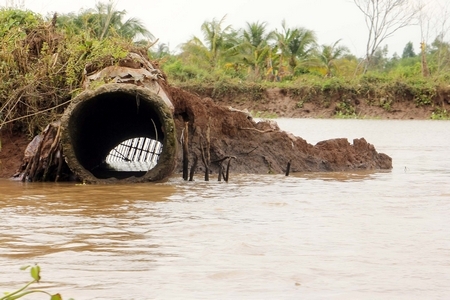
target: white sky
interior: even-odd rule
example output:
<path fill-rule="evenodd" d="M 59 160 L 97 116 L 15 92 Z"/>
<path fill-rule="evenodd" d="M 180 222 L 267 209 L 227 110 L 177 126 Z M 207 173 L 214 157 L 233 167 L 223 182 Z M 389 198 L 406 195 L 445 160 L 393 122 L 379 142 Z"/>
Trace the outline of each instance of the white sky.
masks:
<path fill-rule="evenodd" d="M 161 42 L 169 45 L 171 51 L 176 50 L 176 47 L 185 42 L 194 35 L 202 38 L 200 28 L 203 21 L 210 21 L 214 18 L 218 20 L 227 15 L 225 25 L 231 25 L 235 29 L 243 28 L 247 22 L 266 21 L 270 29 L 281 28 L 281 23 L 284 18 L 288 27 L 304 27 L 316 32 L 319 44 L 331 44 L 341 39 L 340 45 L 347 46 L 354 55 L 364 56 L 367 37 L 367 30 L 362 13 L 358 9 L 352 0 L 277 0 L 273 1 L 263 0 L 161 0 L 116 0 L 118 10 L 127 10 L 127 17 L 136 17 L 143 21 L 149 31 Z M 77 12 L 82 8 L 94 8 L 97 1 L 93 0 L 0 0 L 0 5 L 13 2 L 18 3 L 23 3 L 26 8 L 45 16 L 50 12 Z M 413 42 L 416 53 L 419 53 L 420 37 L 420 26 L 412 26 L 399 30 L 396 34 L 385 41 L 389 48 L 390 56 L 395 52 L 401 56 L 404 47 L 409 41 Z"/>

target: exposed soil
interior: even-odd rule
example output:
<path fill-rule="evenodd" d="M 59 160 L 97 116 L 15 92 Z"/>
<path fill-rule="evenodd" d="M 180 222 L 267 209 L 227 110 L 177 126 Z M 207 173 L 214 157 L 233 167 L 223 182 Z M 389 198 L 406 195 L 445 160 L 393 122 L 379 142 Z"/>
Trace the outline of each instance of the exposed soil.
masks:
<path fill-rule="evenodd" d="M 264 174 L 271 173 L 284 173 L 289 162 L 292 172 L 331 171 L 389 169 L 393 167 L 390 156 L 376 152 L 375 147 L 362 138 L 350 142 L 346 139 L 336 139 L 324 141 L 314 145 L 309 144 L 302 138 L 280 130 L 275 122 L 271 121 L 256 122 L 246 111 L 276 113 L 278 117 L 331 118 L 334 114 L 333 102 L 327 108 L 309 101 L 299 108 L 297 102 L 278 89 L 266 90 L 263 100 L 244 103 L 238 99 L 220 99 L 220 103 L 208 97 L 201 98 L 179 88 L 167 88 L 175 107 L 174 117 L 179 139 L 187 121 L 189 133 L 189 155 L 190 165 L 197 161 L 196 173 L 203 173 L 207 165 L 211 172 L 217 174 L 222 164 L 226 164 L 228 157 L 233 157 L 231 172 Z M 3 132 L 1 136 L 2 146 L 0 153 L 0 177 L 4 178 L 12 176 L 21 165 L 25 148 L 31 139 L 25 136 Z M 430 108 L 422 107 L 417 108 L 407 103 L 393 103 L 390 113 L 379 107 L 360 103 L 357 112 L 361 116 L 391 119 L 428 119 L 431 113 Z M 182 172 L 182 152 L 180 147 L 178 154 L 177 172 Z M 207 161 L 210 152 L 209 163 L 205 164 L 203 160 Z"/>
<path fill-rule="evenodd" d="M 336 107 L 339 99 L 332 99 L 326 108 L 321 101 L 313 101 L 304 103 L 301 108 L 296 106 L 298 102 L 283 93 L 281 89 L 275 88 L 266 91 L 267 95 L 267 100 L 263 103 L 258 103 L 252 105 L 249 109 L 255 111 L 267 111 L 275 113 L 278 117 L 301 118 L 331 118 L 335 117 Z M 379 106 L 373 105 L 368 105 L 366 101 L 355 99 L 351 103 L 355 108 L 355 113 L 357 117 L 364 118 L 395 119 L 429 119 L 433 110 L 430 106 L 424 106 L 418 107 L 411 102 L 396 102 L 392 103 L 390 110 L 386 110 Z"/>
<path fill-rule="evenodd" d="M 24 156 L 24 152 L 30 140 L 27 136 L 14 134 L 10 132 L 5 131 L 0 133 L 0 140 L 2 146 L 0 152 L 0 178 L 7 178 L 13 176 L 19 168 L 22 163 Z"/>
<path fill-rule="evenodd" d="M 231 95 L 225 94 L 218 97 L 214 97 L 211 90 L 189 90 L 202 98 L 209 97 L 214 98 L 215 103 L 229 107 L 230 106 L 237 109 L 251 112 L 255 115 L 260 115 L 264 117 L 309 118 L 335 118 L 339 103 L 342 103 L 342 99 L 346 97 L 354 112 L 355 116 L 359 118 L 378 119 L 414 119 L 423 120 L 430 119 L 433 110 L 437 107 L 450 111 L 450 96 L 447 91 L 441 91 L 432 105 L 418 106 L 409 98 L 397 99 L 391 102 L 388 109 L 384 109 L 380 103 L 379 99 L 372 99 L 372 103 L 366 99 L 352 96 L 344 95 L 337 93 L 333 95 L 318 95 L 313 99 L 308 99 L 308 101 L 300 101 L 298 96 L 289 94 L 287 90 L 279 88 L 265 89 L 256 99 L 252 99 L 252 96 L 236 93 Z"/>
<path fill-rule="evenodd" d="M 198 160 L 200 166 L 197 171 L 204 171 L 205 167 L 202 150 L 208 147 L 208 135 L 210 136 L 209 149 L 211 163 L 210 168 L 214 173 L 218 173 L 222 159 L 226 157 L 236 157 L 233 163 L 233 172 L 266 174 L 271 173 L 284 173 L 289 162 L 291 172 L 332 171 L 388 169 L 392 168 L 392 159 L 387 155 L 376 152 L 375 147 L 363 139 L 355 139 L 351 145 L 347 139 L 334 139 L 321 142 L 315 145 L 308 144 L 304 139 L 280 130 L 275 121 L 262 121 L 257 123 L 249 114 L 228 106 L 219 105 L 209 98 L 200 98 L 180 89 L 172 88 L 171 95 L 175 108 L 175 121 L 180 134 L 186 121 L 189 125 L 189 154 L 190 161 Z M 179 159 L 181 162 L 181 152 Z"/>

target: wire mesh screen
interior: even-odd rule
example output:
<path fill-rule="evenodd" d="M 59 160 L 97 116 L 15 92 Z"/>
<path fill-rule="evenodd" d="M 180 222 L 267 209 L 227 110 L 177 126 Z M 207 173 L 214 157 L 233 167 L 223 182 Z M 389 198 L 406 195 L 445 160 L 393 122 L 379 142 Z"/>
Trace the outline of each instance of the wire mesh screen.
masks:
<path fill-rule="evenodd" d="M 109 168 L 118 171 L 147 171 L 153 168 L 157 163 L 162 151 L 162 145 L 159 141 L 144 137 L 139 137 L 124 141 L 111 150 L 105 160 Z"/>

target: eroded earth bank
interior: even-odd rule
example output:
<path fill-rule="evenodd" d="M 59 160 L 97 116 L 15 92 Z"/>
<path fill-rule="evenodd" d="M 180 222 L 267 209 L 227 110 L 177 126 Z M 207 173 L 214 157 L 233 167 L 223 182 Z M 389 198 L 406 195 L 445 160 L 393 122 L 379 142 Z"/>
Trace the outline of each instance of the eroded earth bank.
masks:
<path fill-rule="evenodd" d="M 186 169 L 195 174 L 214 174 L 223 173 L 229 162 L 232 173 L 260 174 L 276 174 L 285 173 L 289 164 L 291 172 L 341 171 L 360 170 L 384 170 L 392 168 L 392 159 L 387 155 L 376 151 L 375 147 L 362 137 L 349 142 L 346 138 L 326 140 L 313 145 L 302 139 L 280 129 L 274 120 L 255 121 L 248 112 L 219 104 L 209 97 L 202 98 L 183 89 L 169 86 L 165 77 L 155 79 L 163 89 L 173 104 L 173 117 L 177 140 L 174 173 L 186 175 Z M 67 160 L 61 159 L 64 155 L 62 148 L 58 146 L 60 130 L 55 129 L 53 135 L 40 147 L 38 152 L 23 154 L 30 140 L 7 131 L 1 132 L 2 150 L 0 151 L 1 169 L 0 176 L 5 177 L 15 176 L 19 178 L 37 181 L 46 180 L 84 180 L 76 177 L 67 165 Z M 25 170 L 34 170 L 33 176 L 29 177 Z M 108 105 L 104 105 L 104 111 L 108 112 Z"/>

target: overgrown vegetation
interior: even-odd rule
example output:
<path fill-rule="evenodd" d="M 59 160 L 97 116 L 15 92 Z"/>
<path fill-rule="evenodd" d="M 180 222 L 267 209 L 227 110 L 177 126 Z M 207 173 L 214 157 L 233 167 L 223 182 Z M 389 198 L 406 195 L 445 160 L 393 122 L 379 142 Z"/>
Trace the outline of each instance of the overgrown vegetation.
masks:
<path fill-rule="evenodd" d="M 109 33 L 108 38 L 99 38 L 91 32 L 94 28 L 84 31 L 71 30 L 72 23 L 65 18 L 61 18 L 67 23 L 60 22 L 56 14 L 50 19 L 46 20 L 30 11 L 24 11 L 13 9 L 1 9 L 0 14 L 0 37 L 3 41 L 0 50 L 0 128 L 7 126 L 10 130 L 28 133 L 31 137 L 40 132 L 49 123 L 60 118 L 61 114 L 74 95 L 81 91 L 81 84 L 85 67 L 89 70 L 115 64 L 118 60 L 125 57 L 136 46 L 128 36 L 121 36 L 113 30 Z"/>
<path fill-rule="evenodd" d="M 330 45 L 319 45 L 314 31 L 306 28 L 290 26 L 283 21 L 279 29 L 269 31 L 265 22 L 247 23 L 244 28 L 236 29 L 226 23 L 226 18 L 205 21 L 201 28 L 204 37 L 195 37 L 180 46 L 180 52 L 174 53 L 164 44 L 155 44 L 154 38 L 138 19 L 125 19 L 126 11 L 116 11 L 111 1 L 80 12 L 43 17 L 32 12 L 13 8 L 0 8 L 0 37 L 2 41 L 0 48 L 0 128 L 23 132 L 33 136 L 54 120 L 59 119 L 65 107 L 76 94 L 80 92 L 84 68 L 91 69 L 114 64 L 131 50 L 140 51 L 159 64 L 172 84 L 200 94 L 207 94 L 217 99 L 241 95 L 237 101 L 260 101 L 266 88 L 279 87 L 296 100 L 299 108 L 309 101 L 321 101 L 326 108 L 336 99 L 336 117 L 356 117 L 353 102 L 360 99 L 389 111 L 397 101 L 410 101 L 417 106 L 431 106 L 434 112 L 430 118 L 446 119 L 448 115 L 445 105 L 450 104 L 447 83 L 450 78 L 450 43 L 445 40 L 446 32 L 440 32 L 431 44 L 421 48 L 425 51 L 420 56 L 415 53 L 411 43 L 407 44 L 401 56 L 394 54 L 391 58 L 387 57 L 387 46 L 379 48 L 372 55 L 369 66 L 363 72 L 360 66 L 365 60 L 357 57 L 337 41 Z M 424 57 L 426 62 L 430 77 L 424 77 L 423 68 Z"/>

